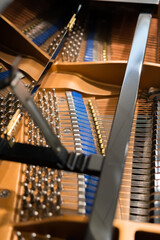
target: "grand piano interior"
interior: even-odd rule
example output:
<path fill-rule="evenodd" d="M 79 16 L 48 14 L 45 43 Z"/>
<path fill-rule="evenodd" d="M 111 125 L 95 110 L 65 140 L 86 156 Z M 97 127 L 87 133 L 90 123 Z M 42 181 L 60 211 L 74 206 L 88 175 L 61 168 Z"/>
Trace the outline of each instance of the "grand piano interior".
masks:
<path fill-rule="evenodd" d="M 104 155 L 108 140 L 113 118 L 116 108 L 133 38 L 139 12 L 143 10 L 146 0 L 142 4 L 111 1 L 81 1 L 27 0 L 14 0 L 3 10 L 0 19 L 1 32 L 0 43 L 0 80 L 8 76 L 10 68 L 16 56 L 20 55 L 21 57 L 18 67 L 21 80 L 31 93 L 38 81 L 39 88 L 34 94 L 34 99 L 53 130 L 69 152 L 73 151 L 79 153 Z M 28 240 L 35 239 L 39 240 L 52 239 L 83 239 L 90 214 L 91 214 L 99 178 L 98 177 L 24 164 L 0 160 L 0 240 Z M 159 123 L 160 55 L 160 23 L 158 6 L 155 6 L 151 22 L 136 106 L 132 126 L 125 165 L 114 222 L 113 239 L 128 240 L 160 239 L 160 162 Z M 12 146 L 15 142 L 27 143 L 32 145 L 49 146 L 40 130 L 9 87 L 0 90 L 0 130 L 1 138 L 6 137 Z M 64 34 L 73 15 L 77 10 L 80 3 L 82 5 L 71 28 L 67 33 L 61 48 L 56 56 L 52 57 Z M 49 59 L 52 64 L 46 73 L 40 78 L 42 72 Z M 148 1 L 147 8 L 153 1 Z"/>

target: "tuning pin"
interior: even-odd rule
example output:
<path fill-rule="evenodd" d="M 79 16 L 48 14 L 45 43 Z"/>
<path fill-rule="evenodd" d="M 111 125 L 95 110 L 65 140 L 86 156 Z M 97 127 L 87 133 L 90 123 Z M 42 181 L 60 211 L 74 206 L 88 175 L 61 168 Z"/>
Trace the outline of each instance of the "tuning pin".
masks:
<path fill-rule="evenodd" d="M 27 196 L 28 196 L 29 193 L 28 184 L 26 181 L 23 185 L 24 187 L 24 195 Z"/>
<path fill-rule="evenodd" d="M 60 126 L 56 126 L 56 134 L 59 139 L 60 137 Z"/>
<path fill-rule="evenodd" d="M 55 119 L 55 124 L 58 125 L 60 124 L 60 119 L 58 115 Z"/>
<path fill-rule="evenodd" d="M 25 238 L 23 237 L 21 232 L 19 230 L 18 232 L 17 230 L 16 235 L 18 239 L 19 240 L 25 240 Z"/>
<path fill-rule="evenodd" d="M 31 189 L 34 190 L 36 189 L 36 186 L 35 177 L 31 177 Z"/>
<path fill-rule="evenodd" d="M 46 207 L 45 203 L 44 205 L 43 203 L 41 206 L 41 216 L 42 218 L 46 217 L 46 211 L 47 213 Z"/>
<path fill-rule="evenodd" d="M 56 214 L 59 215 L 60 213 L 60 209 L 61 211 L 60 205 L 56 205 Z"/>
<path fill-rule="evenodd" d="M 27 207 L 28 201 L 27 203 L 27 198 L 24 194 L 22 197 L 22 207 L 24 211 Z"/>
<path fill-rule="evenodd" d="M 40 139 L 39 142 L 40 146 L 43 146 L 43 139 Z"/>
<path fill-rule="evenodd" d="M 54 177 L 55 171 L 52 169 L 49 171 L 49 176 Z M 52 180 L 53 182 L 52 183 L 54 183 L 54 181 Z M 51 183 L 51 182 L 50 183 Z"/>
<path fill-rule="evenodd" d="M 47 173 L 47 177 L 44 178 L 43 182 L 45 187 L 48 187 L 48 175 Z"/>
<path fill-rule="evenodd" d="M 46 204 L 48 199 L 48 195 L 46 190 L 43 190 L 42 193 L 43 199 L 43 203 Z"/>
<path fill-rule="evenodd" d="M 21 221 L 23 221 L 27 220 L 27 217 L 24 210 L 20 210 L 20 214 L 19 212 Z"/>
<path fill-rule="evenodd" d="M 41 183 L 37 182 L 39 183 L 36 183 L 36 187 L 39 193 L 42 191 L 42 187 Z"/>
<path fill-rule="evenodd" d="M 50 213 L 51 212 L 53 216 L 54 211 L 55 213 L 55 208 L 54 197 L 56 196 L 49 196 L 48 199 L 48 213 Z"/>
<path fill-rule="evenodd" d="M 42 94 L 45 99 L 46 92 L 45 88 L 42 89 Z"/>
<path fill-rule="evenodd" d="M 46 240 L 50 240 L 52 238 L 50 234 L 48 234 L 44 237 L 46 237 Z"/>
<path fill-rule="evenodd" d="M 31 232 L 31 239 L 36 240 L 37 240 L 37 235 L 34 231 L 32 234 Z"/>
<path fill-rule="evenodd" d="M 40 196 L 37 195 L 35 198 L 35 201 L 36 209 L 39 209 L 40 205 L 41 205 Z"/>
<path fill-rule="evenodd" d="M 28 210 L 29 218 L 32 218 L 33 216 L 33 207 L 32 203 L 28 203 Z"/>
<path fill-rule="evenodd" d="M 41 168 L 40 167 L 37 173 L 39 179 L 40 177 L 41 179 L 42 173 Z"/>
<path fill-rule="evenodd" d="M 32 171 L 34 177 L 36 174 L 36 166 L 34 165 L 32 165 Z"/>
<path fill-rule="evenodd" d="M 56 205 L 59 206 L 61 205 L 61 192 L 59 191 L 58 190 L 56 196 L 57 200 Z"/>
<path fill-rule="evenodd" d="M 62 188 L 61 182 L 61 178 L 58 177 L 57 180 L 57 190 L 61 190 Z"/>
<path fill-rule="evenodd" d="M 50 190 L 51 194 L 53 194 L 55 190 L 54 188 L 54 184 L 50 184 Z"/>
<path fill-rule="evenodd" d="M 49 90 L 48 95 L 48 101 L 52 101 L 52 94 Z"/>
<path fill-rule="evenodd" d="M 39 212 L 35 210 L 33 212 L 33 218 L 36 219 L 39 217 Z"/>
<path fill-rule="evenodd" d="M 32 203 L 33 204 L 35 200 L 34 199 L 34 190 L 33 189 L 29 189 L 29 190 L 30 203 Z"/>
<path fill-rule="evenodd" d="M 55 88 L 52 88 L 52 93 L 55 94 Z"/>

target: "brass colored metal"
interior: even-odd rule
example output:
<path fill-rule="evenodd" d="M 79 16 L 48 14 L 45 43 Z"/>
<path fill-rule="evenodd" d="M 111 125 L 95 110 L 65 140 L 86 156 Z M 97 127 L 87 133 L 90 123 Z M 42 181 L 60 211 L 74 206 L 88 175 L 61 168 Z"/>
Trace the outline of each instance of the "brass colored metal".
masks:
<path fill-rule="evenodd" d="M 97 118 L 98 120 L 96 113 L 96 112 L 94 108 L 93 104 L 91 100 L 88 100 L 88 104 L 92 115 L 95 128 L 98 140 L 99 147 L 102 154 L 104 157 L 105 153 L 104 146 L 102 136 L 99 125 Z"/>
<path fill-rule="evenodd" d="M 10 121 L 5 131 L 4 130 L 4 134 L 9 142 L 10 146 L 13 146 L 14 142 L 14 138 L 12 134 L 13 134 L 13 130 L 14 132 L 17 125 L 18 124 L 21 117 L 20 109 L 17 109 L 17 110 Z"/>
<path fill-rule="evenodd" d="M 68 29 L 69 27 L 69 31 L 71 31 L 75 23 L 76 19 L 75 15 L 76 17 L 76 14 L 73 14 L 73 15 L 69 22 L 67 26 Z"/>

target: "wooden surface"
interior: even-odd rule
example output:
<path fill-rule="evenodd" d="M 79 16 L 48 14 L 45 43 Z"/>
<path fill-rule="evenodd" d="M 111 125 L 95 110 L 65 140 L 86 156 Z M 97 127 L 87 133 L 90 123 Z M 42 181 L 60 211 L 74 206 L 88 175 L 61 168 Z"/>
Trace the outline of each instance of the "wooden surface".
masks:
<path fill-rule="evenodd" d="M 17 199 L 20 179 L 21 169 L 21 164 L 8 162 L 4 161 L 0 161 L 0 190 L 5 189 L 9 190 L 10 191 L 10 195 L 6 198 L 0 198 L 0 238 L 1 240 L 5 240 L 10 239 L 12 230 L 12 226 L 14 218 Z"/>

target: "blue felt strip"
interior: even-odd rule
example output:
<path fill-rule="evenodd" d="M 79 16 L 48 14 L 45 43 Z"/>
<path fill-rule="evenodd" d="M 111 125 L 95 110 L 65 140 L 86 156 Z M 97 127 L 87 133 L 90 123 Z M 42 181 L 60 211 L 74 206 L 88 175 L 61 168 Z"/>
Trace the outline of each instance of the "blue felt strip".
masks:
<path fill-rule="evenodd" d="M 42 45 L 45 41 L 49 38 L 56 32 L 57 32 L 60 25 L 60 23 L 57 23 L 57 25 L 54 25 L 49 28 L 44 32 L 35 38 L 31 40 L 38 46 Z"/>

